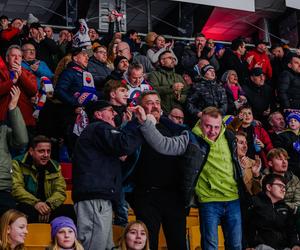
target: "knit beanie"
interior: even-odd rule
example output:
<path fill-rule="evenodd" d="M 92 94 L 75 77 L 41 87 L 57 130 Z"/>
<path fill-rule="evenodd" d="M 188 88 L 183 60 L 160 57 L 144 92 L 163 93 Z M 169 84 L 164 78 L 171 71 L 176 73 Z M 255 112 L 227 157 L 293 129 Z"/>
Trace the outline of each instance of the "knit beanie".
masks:
<path fill-rule="evenodd" d="M 68 217 L 62 216 L 60 216 L 51 221 L 51 235 L 52 241 L 55 238 L 59 230 L 64 227 L 68 227 L 72 229 L 74 232 L 77 239 L 77 230 L 75 225 L 72 219 Z"/>
<path fill-rule="evenodd" d="M 118 65 L 119 64 L 121 60 L 126 59 L 128 62 L 128 59 L 126 57 L 122 56 L 117 56 L 114 61 L 114 68 L 117 69 Z"/>
<path fill-rule="evenodd" d="M 288 124 L 292 118 L 296 119 L 299 123 L 300 121 L 300 114 L 298 113 L 292 113 L 290 114 L 289 114 L 287 118 L 287 119 Z"/>
<path fill-rule="evenodd" d="M 212 65 L 209 64 L 205 66 L 201 69 L 201 75 L 204 77 L 208 70 L 209 71 L 210 69 L 214 69 L 214 67 Z"/>

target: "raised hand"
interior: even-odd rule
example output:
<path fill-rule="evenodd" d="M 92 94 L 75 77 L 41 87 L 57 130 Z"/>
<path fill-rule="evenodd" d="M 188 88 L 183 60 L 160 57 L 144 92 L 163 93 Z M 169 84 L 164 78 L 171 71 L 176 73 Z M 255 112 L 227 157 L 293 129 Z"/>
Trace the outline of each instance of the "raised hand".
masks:
<path fill-rule="evenodd" d="M 20 87 L 18 87 L 14 85 L 14 87 L 13 85 L 10 92 L 11 98 L 8 108 L 10 109 L 8 110 L 12 110 L 16 108 L 19 98 L 21 92 L 19 88 Z"/>

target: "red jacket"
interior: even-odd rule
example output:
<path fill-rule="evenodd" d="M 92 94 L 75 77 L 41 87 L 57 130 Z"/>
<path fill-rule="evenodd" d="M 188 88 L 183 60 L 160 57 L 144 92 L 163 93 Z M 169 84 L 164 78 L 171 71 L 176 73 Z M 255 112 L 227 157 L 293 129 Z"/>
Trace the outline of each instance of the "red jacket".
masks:
<path fill-rule="evenodd" d="M 36 122 L 32 114 L 34 110 L 30 98 L 36 95 L 37 89 L 37 84 L 36 77 L 26 69 L 22 67 L 22 73 L 19 78 L 15 85 L 19 87 L 21 91 L 20 97 L 18 102 L 18 106 L 22 114 L 26 125 L 29 126 L 35 126 Z M 0 121 L 6 120 L 8 108 L 9 103 L 11 98 L 10 95 L 10 91 L 13 83 L 10 79 L 10 75 L 8 70 L 6 66 L 1 63 L 2 59 L 0 61 Z"/>
<path fill-rule="evenodd" d="M 10 27 L 4 30 L 0 33 L 1 36 L 0 37 L 2 40 L 9 41 L 14 37 L 20 33 L 21 32 L 18 28 Z"/>
<path fill-rule="evenodd" d="M 248 69 L 251 70 L 255 67 L 256 64 L 260 64 L 262 68 L 263 73 L 265 74 L 268 79 L 271 79 L 272 75 L 272 68 L 269 57 L 268 56 L 266 53 L 261 53 L 256 50 L 258 49 L 253 49 L 246 54 L 245 58 L 246 62 L 248 58 L 252 56 L 253 56 L 252 62 L 248 63 Z"/>

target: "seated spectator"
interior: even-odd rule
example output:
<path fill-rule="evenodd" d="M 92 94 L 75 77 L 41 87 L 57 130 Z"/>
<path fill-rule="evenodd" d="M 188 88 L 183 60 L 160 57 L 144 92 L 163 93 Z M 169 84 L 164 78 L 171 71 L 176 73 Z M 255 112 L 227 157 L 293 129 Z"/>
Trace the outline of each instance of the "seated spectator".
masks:
<path fill-rule="evenodd" d="M 129 62 L 127 58 L 123 56 L 117 56 L 114 61 L 114 69 L 111 73 L 107 78 L 107 80 L 113 79 L 115 80 L 119 80 L 124 79 L 124 75 L 126 71 L 127 71 L 129 66 Z"/>
<path fill-rule="evenodd" d="M 20 65 L 35 75 L 37 80 L 38 88 L 39 90 L 41 87 L 40 82 L 42 77 L 44 76 L 50 79 L 52 79 L 53 75 L 54 75 L 45 62 L 41 60 L 37 60 L 36 57 L 36 50 L 33 44 L 27 43 L 22 46 L 23 57 L 22 64 Z"/>
<path fill-rule="evenodd" d="M 146 73 L 150 73 L 154 69 L 152 65 L 150 60 L 145 56 L 140 54 L 137 52 L 133 53 L 131 50 L 130 46 L 125 42 L 119 42 L 116 49 L 117 51 L 117 55 L 126 57 L 130 63 L 139 63 L 143 65 L 145 74 Z"/>
<path fill-rule="evenodd" d="M 282 147 L 288 152 L 289 156 L 289 170 L 291 170 L 299 179 L 300 177 L 300 146 L 299 142 L 300 122 L 300 115 L 296 113 L 291 113 L 287 118 L 288 129 L 278 134 L 278 135 L 274 141 L 274 146 L 277 147 Z"/>
<path fill-rule="evenodd" d="M 51 245 L 46 249 L 49 250 L 61 250 L 68 249 L 79 250 L 83 250 L 83 247 L 77 239 L 77 229 L 72 219 L 67 217 L 61 216 L 60 216 L 51 221 Z"/>
<path fill-rule="evenodd" d="M 149 234 L 146 226 L 143 222 L 139 221 L 133 221 L 128 224 L 124 230 L 119 241 L 118 247 L 112 249 L 125 250 L 150 250 L 149 245 Z"/>
<path fill-rule="evenodd" d="M 275 108 L 275 100 L 272 88 L 265 82 L 265 76 L 261 68 L 257 67 L 250 72 L 250 80 L 247 84 L 243 85 L 243 89 L 248 103 L 252 108 L 254 118 L 262 122 L 264 126 L 267 126 L 267 120 L 269 115 Z"/>
<path fill-rule="evenodd" d="M 172 49 L 173 47 L 174 41 L 166 43 L 164 36 L 160 35 L 159 35 L 155 38 L 154 42 L 153 47 L 148 49 L 147 54 L 147 56 L 155 67 L 159 65 L 158 63 L 158 59 L 160 54 L 165 51 L 170 51 L 175 59 L 175 64 L 176 66 L 178 62 L 177 58 Z"/>
<path fill-rule="evenodd" d="M 57 54 L 58 52 L 58 47 L 56 44 L 54 40 L 50 39 L 46 36 L 42 26 L 38 23 L 31 23 L 29 31 L 29 35 L 30 39 L 27 41 L 30 43 L 36 48 L 36 53 L 37 51 L 36 57 L 37 59 L 42 60 L 47 64 L 49 68 L 53 71 L 55 70 L 55 67 L 53 59 L 53 55 Z"/>
<path fill-rule="evenodd" d="M 247 62 L 249 71 L 252 71 L 253 69 L 258 67 L 262 69 L 263 74 L 265 75 L 267 79 L 271 79 L 272 77 L 272 68 L 269 57 L 267 53 L 267 47 L 269 43 L 262 40 L 260 40 L 255 43 L 255 48 L 246 53 L 245 59 Z"/>
<path fill-rule="evenodd" d="M 248 148 L 247 138 L 247 134 L 241 131 L 236 134 L 237 144 L 237 154 L 240 165 L 242 167 L 243 179 L 244 182 L 246 187 L 249 194 L 254 195 L 260 192 L 261 190 L 261 186 L 260 181 L 262 176 L 260 172 L 261 166 L 261 161 L 259 157 L 255 155 L 255 160 L 250 158 L 246 156 Z"/>
<path fill-rule="evenodd" d="M 287 248 L 296 250 L 300 250 L 300 243 L 297 234 L 292 210 L 284 203 L 284 198 L 286 191 L 286 181 L 281 175 L 271 174 L 266 176 L 265 176 L 262 182 L 262 192 L 252 198 L 252 205 L 248 212 L 248 227 L 249 233 L 246 235 L 248 247 L 257 250 L 270 249 L 285 249 Z"/>
<path fill-rule="evenodd" d="M 164 111 L 168 113 L 171 107 L 175 104 L 181 105 L 185 100 L 185 96 L 182 94 L 184 90 L 184 81 L 181 75 L 177 74 L 175 71 L 175 64 L 176 60 L 173 55 L 170 51 L 163 51 L 159 56 L 159 67 L 157 70 L 150 73 L 148 78 L 154 89 L 160 94 L 162 103 L 162 107 Z"/>
<path fill-rule="evenodd" d="M 126 80 L 128 88 L 129 100 L 131 106 L 135 106 L 138 105 L 139 98 L 141 94 L 145 91 L 153 90 L 153 87 L 144 79 L 144 75 L 143 68 L 142 64 L 131 64 L 128 69 L 124 76 L 125 81 Z"/>
<path fill-rule="evenodd" d="M 181 107 L 177 106 L 174 106 L 171 110 L 169 114 L 168 113 L 168 118 L 172 121 L 177 124 L 183 124 L 184 122 L 184 113 Z"/>
<path fill-rule="evenodd" d="M 13 208 L 16 206 L 14 198 L 11 194 L 12 186 L 11 174 L 12 168 L 12 157 L 10 152 L 15 151 L 21 150 L 26 146 L 28 142 L 28 138 L 25 123 L 23 119 L 22 115 L 17 105 L 20 94 L 20 89 L 16 86 L 12 86 L 10 94 L 11 98 L 8 108 L 8 120 L 9 127 L 6 123 L 1 123 L 0 128 L 0 145 L 2 145 L 0 148 L 0 173 L 1 171 L 0 180 L 0 217 L 7 210 Z"/>
<path fill-rule="evenodd" d="M 263 168 L 267 167 L 267 160 L 266 156 L 267 154 L 273 147 L 272 143 L 268 134 L 262 126 L 254 120 L 252 110 L 250 106 L 246 105 L 240 108 L 238 114 L 239 118 L 242 120 L 241 125 L 238 131 L 242 131 L 246 133 L 247 135 L 247 140 L 248 148 L 247 153 L 246 155 L 252 159 L 255 159 L 255 155 L 259 155 L 262 160 Z"/>
<path fill-rule="evenodd" d="M 24 214 L 16 210 L 12 209 L 11 209 L 1 216 L 0 225 L 0 249 L 8 249 L 6 250 L 21 249 L 19 250 L 25 249 L 24 246 L 25 239 L 27 234 L 28 234 L 27 225 L 27 216 Z"/>
<path fill-rule="evenodd" d="M 57 162 L 51 159 L 51 142 L 46 136 L 35 136 L 32 141 L 28 152 L 24 155 L 20 155 L 13 160 L 12 183 L 12 194 L 17 202 L 17 209 L 25 213 L 28 217 L 29 223 L 38 222 L 48 222 L 56 217 L 64 214 L 73 217 L 71 205 L 62 205 L 66 197 L 66 184 L 61 172 L 61 168 Z"/>
<path fill-rule="evenodd" d="M 111 79 L 105 84 L 104 89 L 104 98 L 111 104 L 113 108 L 116 113 L 116 115 L 114 118 L 115 123 L 118 128 L 125 120 L 127 108 L 128 92 L 128 87 L 125 81 L 123 80 L 115 80 Z"/>
<path fill-rule="evenodd" d="M 269 115 L 268 121 L 270 126 L 270 128 L 268 131 L 268 133 L 273 143 L 276 140 L 278 135 L 285 130 L 286 126 L 286 124 L 283 116 L 281 112 L 277 111 L 275 111 Z"/>
<path fill-rule="evenodd" d="M 33 111 L 33 105 L 31 102 L 31 98 L 35 96 L 37 92 L 37 86 L 36 77 L 31 73 L 27 70 L 21 66 L 22 58 L 22 53 L 21 48 L 17 45 L 13 45 L 7 50 L 6 63 L 7 67 L 1 68 L 0 73 L 0 81 L 1 79 L 0 90 L 1 95 L 0 102 L 0 121 L 3 121 L 7 119 L 7 114 L 8 106 L 10 99 L 10 95 L 11 87 L 14 85 L 19 87 L 21 92 L 20 97 L 18 103 L 18 107 L 19 107 L 26 125 L 28 129 L 33 129 L 36 123 L 35 119 L 32 115 Z"/>
<path fill-rule="evenodd" d="M 227 70 L 223 75 L 221 79 L 222 83 L 223 82 L 226 93 L 228 105 L 227 112 L 227 114 L 234 115 L 236 115 L 239 108 L 244 105 L 247 101 L 246 96 L 245 98 L 245 93 L 239 84 L 238 80 L 238 76 L 236 72 L 233 70 Z"/>
<path fill-rule="evenodd" d="M 87 69 L 93 76 L 95 82 L 95 86 L 98 91 L 102 91 L 105 83 L 106 78 L 110 75 L 111 71 L 106 65 L 107 61 L 107 50 L 105 46 L 96 46 L 93 50 L 93 56 L 89 59 L 89 63 L 88 64 Z"/>
<path fill-rule="evenodd" d="M 209 61 L 206 59 L 204 59 L 200 58 L 198 62 L 193 68 L 193 69 L 195 73 L 195 76 L 194 74 L 193 79 L 195 82 L 200 81 L 201 77 L 204 77 L 201 74 L 201 70 L 204 66 L 209 65 Z"/>
<path fill-rule="evenodd" d="M 217 82 L 214 67 L 210 65 L 207 65 L 202 68 L 201 73 L 203 77 L 202 77 L 200 81 L 195 83 L 193 87 L 191 88 L 187 97 L 186 108 L 189 115 L 190 115 L 194 123 L 200 118 L 202 114 L 202 110 L 210 106 L 216 107 L 220 110 L 223 115 L 225 115 L 227 111 L 227 98 L 225 90 L 222 85 Z"/>
<path fill-rule="evenodd" d="M 279 76 L 278 83 L 278 96 L 280 103 L 282 109 L 300 109 L 300 59 L 298 55 L 293 53 L 290 53 L 287 57 L 287 69 L 282 72 Z"/>

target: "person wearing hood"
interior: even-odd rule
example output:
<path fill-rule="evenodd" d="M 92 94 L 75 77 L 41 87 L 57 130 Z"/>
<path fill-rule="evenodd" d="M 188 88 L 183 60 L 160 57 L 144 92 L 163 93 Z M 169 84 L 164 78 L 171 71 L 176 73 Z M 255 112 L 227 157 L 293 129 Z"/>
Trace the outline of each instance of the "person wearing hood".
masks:
<path fill-rule="evenodd" d="M 227 98 L 225 90 L 223 86 L 216 81 L 216 76 L 214 67 L 211 65 L 206 65 L 201 69 L 201 73 L 202 77 L 199 82 L 195 83 L 192 88 L 191 88 L 187 97 L 186 107 L 187 111 L 192 117 L 195 121 L 196 120 L 201 117 L 202 111 L 205 107 L 212 106 L 219 108 L 222 114 L 225 115 L 227 111 Z"/>

